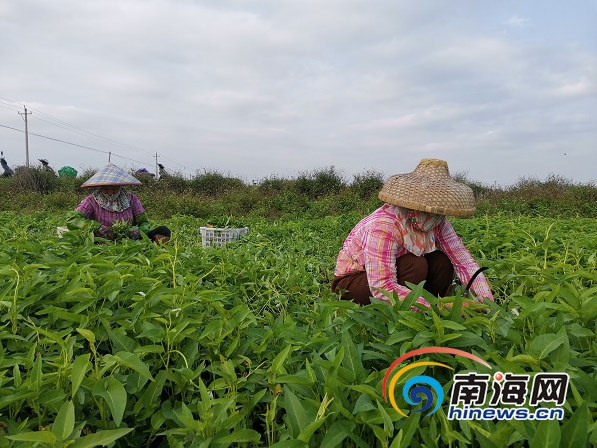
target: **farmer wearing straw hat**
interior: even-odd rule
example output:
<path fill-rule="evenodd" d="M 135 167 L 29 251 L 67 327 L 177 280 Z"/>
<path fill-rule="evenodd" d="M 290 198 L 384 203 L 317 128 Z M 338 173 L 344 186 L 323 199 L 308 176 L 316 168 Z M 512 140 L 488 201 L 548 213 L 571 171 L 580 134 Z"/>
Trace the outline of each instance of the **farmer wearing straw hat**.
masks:
<path fill-rule="evenodd" d="M 454 230 L 446 216 L 470 216 L 474 214 L 475 206 L 473 193 L 470 187 L 451 179 L 446 161 L 434 159 L 423 159 L 412 173 L 392 175 L 382 187 L 379 197 L 385 204 L 360 221 L 348 235 L 338 256 L 332 290 L 337 293 L 343 292 L 341 298 L 363 304 L 369 304 L 371 295 L 385 301 L 390 301 L 380 290 L 395 291 L 402 300 L 410 291 L 405 282 L 416 284 L 425 281 L 424 289 L 437 296 L 446 296 L 455 272 L 463 284 L 468 283 L 479 267 Z M 494 298 L 483 274 L 479 274 L 472 283 L 471 288 L 480 300 Z M 416 301 L 430 307 L 429 303 L 422 297 Z"/>
<path fill-rule="evenodd" d="M 130 225 L 127 236 L 132 239 L 141 239 L 141 230 L 152 240 L 157 243 L 164 243 L 170 240 L 171 232 L 165 225 L 149 231 L 150 223 L 146 213 L 138 197 L 134 194 L 124 189 L 123 186 L 141 185 L 140 181 L 117 166 L 109 163 L 80 186 L 84 188 L 93 188 L 93 192 L 82 201 L 69 216 L 69 223 L 80 228 L 86 221 L 92 221 L 96 229 L 94 233 L 96 237 L 100 237 L 111 240 L 116 238 L 113 226 L 117 222 L 123 222 Z"/>

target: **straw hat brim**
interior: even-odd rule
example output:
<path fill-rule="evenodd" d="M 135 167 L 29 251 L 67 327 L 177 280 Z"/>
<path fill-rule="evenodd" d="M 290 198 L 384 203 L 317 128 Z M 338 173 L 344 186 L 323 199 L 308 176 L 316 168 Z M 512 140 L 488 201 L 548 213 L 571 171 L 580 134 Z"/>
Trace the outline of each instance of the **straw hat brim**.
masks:
<path fill-rule="evenodd" d="M 141 182 L 133 183 L 101 183 L 97 182 L 99 183 L 95 183 L 89 184 L 85 183 L 81 185 L 81 188 L 102 187 L 103 186 L 129 186 L 142 185 L 142 183 Z"/>
<path fill-rule="evenodd" d="M 81 188 L 87 188 L 107 186 L 126 186 L 143 185 L 140 181 L 133 176 L 117 166 L 109 163 L 81 185 Z"/>
<path fill-rule="evenodd" d="M 472 189 L 466 185 L 456 181 L 451 178 L 445 161 L 434 159 L 423 159 L 415 171 L 411 173 L 394 175 L 387 180 L 379 193 L 379 198 L 383 201 L 397 206 L 436 214 L 467 217 L 473 215 L 475 211 L 475 201 Z"/>

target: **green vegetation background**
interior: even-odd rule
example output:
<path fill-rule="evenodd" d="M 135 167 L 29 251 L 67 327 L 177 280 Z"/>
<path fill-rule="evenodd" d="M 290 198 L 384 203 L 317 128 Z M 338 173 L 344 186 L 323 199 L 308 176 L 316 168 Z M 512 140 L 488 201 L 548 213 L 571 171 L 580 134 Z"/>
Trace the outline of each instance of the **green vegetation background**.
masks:
<path fill-rule="evenodd" d="M 142 240 L 96 245 L 85 232 L 73 231 L 58 239 L 54 229 L 87 193 L 78 188 L 86 177 L 62 180 L 37 169 L 0 181 L 0 432 L 0 447 L 34 446 L 79 448 L 103 445 L 161 447 L 434 447 L 580 447 L 597 445 L 597 199 L 595 185 L 577 185 L 553 175 L 544 181 L 525 179 L 508 188 L 491 188 L 468 181 L 477 196 L 477 217 L 452 221 L 473 255 L 485 267 L 497 302 L 479 306 L 488 313 L 460 309 L 462 289 L 446 300 L 455 302 L 452 311 L 436 308 L 418 314 L 410 310 L 412 302 L 424 292 L 419 284 L 408 298 L 391 306 L 381 302 L 365 307 L 338 300 L 328 287 L 336 255 L 346 234 L 359 219 L 381 204 L 376 196 L 383 180 L 379 173 L 365 173 L 348 182 L 331 167 L 287 179 L 269 178 L 254 185 L 214 172 L 201 173 L 189 181 L 176 176 L 156 182 L 149 177 L 137 191 L 152 219 L 172 227 L 174 238 L 163 248 Z M 444 405 L 431 418 L 411 411 L 408 418 L 401 417 L 382 397 L 381 382 L 389 364 L 407 351 L 430 346 L 447 346 L 475 353 L 493 366 L 492 371 L 465 359 L 442 355 L 424 359 L 442 362 L 461 372 L 496 373 L 566 372 L 571 376 L 563 421 L 448 421 Z M 222 248 L 203 248 L 197 228 L 208 221 L 232 216 L 250 227 L 249 236 Z M 428 372 L 450 392 L 452 372 L 438 367 Z M 425 295 L 434 306 L 439 299 Z M 413 368 L 411 376 L 424 371 Z"/>
<path fill-rule="evenodd" d="M 157 180 L 147 175 L 138 176 L 145 184 L 135 189 L 150 216 L 162 220 L 179 214 L 202 219 L 218 216 L 281 218 L 294 219 L 308 217 L 335 216 L 354 211 L 364 214 L 369 213 L 380 204 L 377 194 L 384 180 L 384 174 L 373 171 L 365 171 L 349 179 L 331 166 L 301 173 L 293 178 L 271 177 L 252 183 L 214 171 L 197 172 L 190 180 L 176 174 Z M 522 178 L 510 186 L 490 186 L 467 178 L 467 173 L 456 173 L 454 177 L 472 187 L 477 203 L 477 217 L 485 214 L 494 215 L 545 217 L 597 217 L 597 186 L 593 183 L 580 184 L 556 175 L 549 175 L 546 179 Z M 19 168 L 15 177 L 0 180 L 0 211 L 14 211 L 32 213 L 44 211 L 58 213 L 73 209 L 88 192 L 78 187 L 93 174 L 91 170 L 76 178 L 60 178 L 37 167 L 29 169 Z"/>

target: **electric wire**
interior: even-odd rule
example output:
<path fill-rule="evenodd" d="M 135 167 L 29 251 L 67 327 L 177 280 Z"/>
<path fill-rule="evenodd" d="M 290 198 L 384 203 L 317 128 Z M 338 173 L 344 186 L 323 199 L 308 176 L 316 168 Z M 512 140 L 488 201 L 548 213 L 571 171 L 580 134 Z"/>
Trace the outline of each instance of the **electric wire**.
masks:
<path fill-rule="evenodd" d="M 20 110 L 20 109 L 15 107 L 15 106 L 4 104 L 6 103 L 0 103 L 0 107 L 2 107 L 6 109 L 15 111 L 19 112 Z"/>
<path fill-rule="evenodd" d="M 69 131 L 94 139 L 98 140 L 104 143 L 108 143 L 126 149 L 139 152 L 143 152 L 149 154 L 153 154 L 153 151 L 118 142 L 114 140 L 107 138 L 66 122 L 55 118 L 49 115 L 34 109 L 28 109 L 30 110 L 60 124 L 45 120 L 39 117 L 32 117 L 37 119 Z"/>
<path fill-rule="evenodd" d="M 159 155 L 159 158 L 166 160 L 172 163 L 185 169 L 187 168 L 186 166 L 172 160 L 166 157 Z"/>
<path fill-rule="evenodd" d="M 154 157 L 155 152 L 145 149 L 126 144 L 121 143 L 94 133 L 77 126 L 56 118 L 50 115 L 35 109 L 29 108 L 28 111 L 36 113 L 30 117 L 35 119 L 58 127 L 68 131 L 106 143 L 118 146 L 124 149 L 140 152 L 150 155 Z M 9 106 L 13 110 L 20 112 L 20 104 L 9 99 L 0 97 L 0 108 L 5 104 L 8 110 Z M 186 166 L 164 156 L 158 155 L 158 157 L 186 170 Z M 95 149 L 84 146 L 62 141 L 57 139 L 53 139 L 68 144 L 106 153 L 110 152 Z M 136 160 L 115 154 L 112 154 L 118 157 L 125 158 L 140 163 L 144 163 Z M 52 138 L 35 134 L 31 133 L 29 134 L 51 139 Z M 39 115 L 45 116 L 48 120 L 39 117 Z M 13 128 L 9 128 L 22 132 L 21 130 Z M 12 104 L 4 103 L 7 101 Z"/>
<path fill-rule="evenodd" d="M 37 116 L 32 116 L 33 119 L 41 121 L 75 133 L 88 137 L 93 138 L 103 143 L 113 144 L 114 145 L 119 146 L 124 149 L 133 150 L 125 145 L 122 145 L 116 142 L 113 142 L 107 139 L 92 137 L 91 136 L 79 131 L 71 129 L 44 119 Z M 149 154 L 153 154 L 147 150 L 142 152 Z M 31 119 L 30 117 L 30 121 L 34 121 Z"/>
<path fill-rule="evenodd" d="M 36 119 L 72 132 L 74 132 L 99 141 L 121 147 L 121 148 L 153 155 L 153 151 L 127 144 L 124 144 L 92 132 L 54 117 L 36 109 L 29 107 L 29 112 L 35 112 L 31 118 Z M 10 106 L 15 107 L 18 103 L 6 98 L 0 97 L 0 100 L 4 100 L 10 102 Z M 37 116 L 37 114 L 41 115 L 50 120 L 57 122 L 55 123 L 43 119 Z M 18 109 L 14 109 L 18 111 L 20 110 L 20 105 Z"/>
<path fill-rule="evenodd" d="M 134 159 L 124 156 L 119 155 L 110 151 L 101 150 L 94 148 L 86 146 L 73 143 L 58 139 L 38 134 L 30 132 L 27 134 L 42 138 L 82 148 L 106 154 L 135 162 L 143 164 L 148 163 Z M 9 129 L 24 133 L 25 131 L 19 129 L 4 125 L 0 124 L 0 127 L 8 128 Z M 151 163 L 153 164 L 153 160 Z"/>

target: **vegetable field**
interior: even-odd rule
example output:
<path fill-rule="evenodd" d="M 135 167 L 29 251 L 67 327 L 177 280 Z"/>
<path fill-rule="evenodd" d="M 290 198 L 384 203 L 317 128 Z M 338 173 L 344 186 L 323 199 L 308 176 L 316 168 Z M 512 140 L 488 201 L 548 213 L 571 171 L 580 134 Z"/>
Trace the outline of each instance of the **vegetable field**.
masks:
<path fill-rule="evenodd" d="M 64 224 L 61 217 L 0 212 L 0 446 L 88 447 L 110 445 L 120 447 L 434 447 L 580 447 L 597 445 L 597 221 L 589 219 L 478 218 L 451 221 L 480 265 L 490 267 L 486 272 L 497 302 L 461 311 L 462 290 L 441 301 L 454 301 L 454 307 L 412 313 L 410 306 L 423 287 L 417 284 L 413 295 L 392 307 L 382 302 L 363 307 L 340 301 L 329 290 L 335 258 L 345 236 L 361 216 L 355 213 L 337 217 L 283 221 L 248 219 L 249 236 L 222 248 L 202 247 L 198 229 L 205 221 L 183 216 L 164 221 L 173 231 L 173 238 L 164 248 L 143 240 L 95 245 L 87 233 L 75 230 L 58 239 L 54 228 Z M 565 372 L 570 376 L 564 420 L 528 421 L 506 420 L 448 420 L 445 402 L 433 416 L 410 411 L 404 418 L 382 396 L 382 380 L 391 363 L 409 350 L 439 345 L 471 352 L 493 366 L 493 371 L 465 359 L 441 354 L 419 358 L 453 366 L 455 372 L 427 365 L 425 372 L 439 381 L 448 397 L 454 372 L 510 373 Z M 417 367 L 400 382 L 423 371 Z"/>

